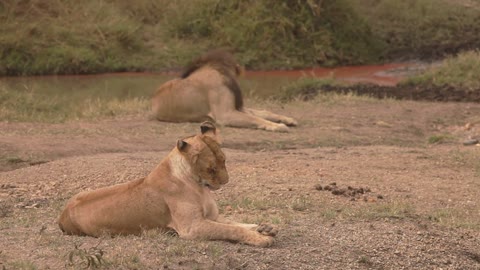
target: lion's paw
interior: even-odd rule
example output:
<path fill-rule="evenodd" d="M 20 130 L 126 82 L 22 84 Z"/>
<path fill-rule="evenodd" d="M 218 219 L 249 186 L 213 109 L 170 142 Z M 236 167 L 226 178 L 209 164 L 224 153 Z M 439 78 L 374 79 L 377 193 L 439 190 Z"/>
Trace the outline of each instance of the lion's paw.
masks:
<path fill-rule="evenodd" d="M 283 123 L 288 126 L 297 126 L 298 124 L 298 123 L 295 119 L 288 117 L 284 117 L 286 118 L 282 119 L 282 123 Z"/>
<path fill-rule="evenodd" d="M 268 236 L 269 236 L 273 237 L 277 235 L 278 231 L 279 230 L 275 227 L 269 224 L 260 224 L 256 229 L 256 231 L 263 235 Z"/>

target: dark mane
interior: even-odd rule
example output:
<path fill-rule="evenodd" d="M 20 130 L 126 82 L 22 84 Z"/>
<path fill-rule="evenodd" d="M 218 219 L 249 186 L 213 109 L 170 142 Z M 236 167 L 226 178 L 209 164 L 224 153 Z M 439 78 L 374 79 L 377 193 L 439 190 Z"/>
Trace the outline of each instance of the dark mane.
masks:
<path fill-rule="evenodd" d="M 204 66 L 208 65 L 222 74 L 225 80 L 224 82 L 226 86 L 231 90 L 234 95 L 235 101 L 235 108 L 240 111 L 243 107 L 243 98 L 241 90 L 235 77 L 241 73 L 240 67 L 231 53 L 226 50 L 222 49 L 217 49 L 208 52 L 195 59 L 186 67 L 181 75 L 181 78 L 184 79 L 188 77 L 196 71 Z"/>

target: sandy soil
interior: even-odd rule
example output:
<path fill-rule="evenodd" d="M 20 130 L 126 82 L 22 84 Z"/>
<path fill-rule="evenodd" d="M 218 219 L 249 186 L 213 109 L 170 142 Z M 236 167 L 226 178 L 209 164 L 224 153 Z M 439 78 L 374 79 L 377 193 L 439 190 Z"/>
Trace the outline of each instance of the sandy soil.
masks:
<path fill-rule="evenodd" d="M 135 179 L 146 175 L 174 145 L 177 139 L 197 132 L 198 124 L 175 124 L 152 121 L 143 116 L 92 122 L 76 122 L 61 124 L 0 123 L 0 269 L 76 269 L 88 266 L 88 262 L 111 269 L 480 269 L 480 146 L 462 144 L 467 140 L 480 139 L 480 103 L 442 103 L 369 99 L 347 96 L 318 98 L 308 102 L 294 102 L 284 105 L 257 102 L 252 105 L 298 118 L 300 125 L 287 133 L 273 133 L 255 130 L 223 128 L 224 145 L 231 181 L 216 193 L 221 211 L 234 220 L 275 223 L 281 230 L 273 247 L 264 249 L 226 242 L 188 241 L 153 231 L 137 236 L 102 238 L 63 236 L 56 224 L 56 220 L 66 200 L 78 192 Z"/>

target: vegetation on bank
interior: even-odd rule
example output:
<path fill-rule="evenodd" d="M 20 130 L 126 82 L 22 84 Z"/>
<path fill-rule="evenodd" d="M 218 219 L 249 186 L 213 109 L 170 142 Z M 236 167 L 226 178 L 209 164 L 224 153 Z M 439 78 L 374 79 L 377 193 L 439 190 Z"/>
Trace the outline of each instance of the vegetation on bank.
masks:
<path fill-rule="evenodd" d="M 124 99 L 114 98 L 109 99 L 95 98 L 89 98 L 81 100 L 73 100 L 65 96 L 54 96 L 54 97 L 37 92 L 17 91 L 12 91 L 1 85 L 0 86 L 0 121 L 25 122 L 36 122 L 59 123 L 72 120 L 85 119 L 96 119 L 108 117 L 137 114 L 146 114 L 150 108 L 150 100 L 146 98 L 136 97 Z"/>
<path fill-rule="evenodd" d="M 403 1 L 393 0 L 364 0 L 360 1 L 352 0 L 350 2 L 355 10 L 365 19 L 371 30 L 385 45 L 383 53 L 387 59 L 406 59 L 410 58 L 431 59 L 439 59 L 462 51 L 480 48 L 480 0 L 469 1 L 455 0 L 407 0 Z"/>
<path fill-rule="evenodd" d="M 68 84 L 59 84 L 56 89 L 52 86 L 46 90 L 44 85 L 29 85 L 22 82 L 14 83 L 0 83 L 0 121 L 29 122 L 43 122 L 56 123 L 80 119 L 94 119 L 136 114 L 149 114 L 151 89 L 160 82 L 155 80 L 142 79 L 142 83 L 135 81 L 129 82 L 121 79 L 117 80 L 97 78 L 89 83 L 84 81 L 80 87 L 73 87 Z M 448 96 L 448 91 L 456 91 L 450 95 L 459 95 L 467 97 L 462 101 L 468 101 L 468 97 L 480 97 L 480 51 L 469 51 L 446 59 L 423 73 L 410 78 L 401 83 L 397 88 L 408 88 L 411 95 L 418 91 L 430 91 L 433 87 L 435 96 L 441 95 Z M 304 77 L 280 87 L 274 91 L 270 99 L 281 102 L 288 102 L 294 100 L 313 100 L 317 95 L 333 92 L 354 95 L 362 95 L 366 94 L 372 97 L 396 97 L 386 93 L 394 93 L 391 87 L 385 87 L 366 85 L 348 85 L 340 83 L 331 78 L 320 78 Z M 470 101 L 479 101 L 478 98 Z M 67 91 L 61 91 L 64 87 Z M 18 85 L 22 85 L 24 89 Z"/>
<path fill-rule="evenodd" d="M 166 70 L 181 67 L 193 57 L 210 48 L 219 47 L 229 47 L 234 49 L 238 59 L 250 69 L 287 69 L 318 65 L 326 66 L 371 63 L 400 58 L 436 57 L 466 49 L 479 47 L 480 42 L 480 11 L 475 8 L 468 8 L 449 0 L 367 0 L 363 1 L 351 0 L 322 1 L 318 0 L 290 0 L 279 2 L 275 0 L 232 0 L 228 1 L 208 0 L 140 0 L 134 2 L 123 0 L 95 1 L 79 1 L 6 0 L 0 2 L 0 75 L 65 74 L 76 74 L 121 71 Z"/>
<path fill-rule="evenodd" d="M 429 100 L 458 101 L 463 101 L 480 102 L 480 51 L 475 50 L 460 53 L 454 56 L 449 56 L 437 64 L 434 64 L 423 72 L 409 77 L 399 83 L 395 88 L 384 86 L 358 84 L 354 85 L 342 83 L 329 78 L 313 78 L 309 77 L 301 78 L 286 85 L 280 89 L 271 98 L 284 102 L 296 99 L 305 100 L 309 100 L 321 93 L 333 92 L 342 93 L 351 93 L 359 95 L 368 95 L 372 97 L 408 98 Z"/>
<path fill-rule="evenodd" d="M 464 89 L 464 91 L 480 91 L 480 51 L 476 50 L 477 51 L 470 51 L 461 53 L 454 57 L 448 57 L 442 61 L 439 65 L 433 67 L 422 74 L 406 79 L 402 84 L 406 85 L 425 86 L 434 86 L 443 87 L 445 86 Z"/>

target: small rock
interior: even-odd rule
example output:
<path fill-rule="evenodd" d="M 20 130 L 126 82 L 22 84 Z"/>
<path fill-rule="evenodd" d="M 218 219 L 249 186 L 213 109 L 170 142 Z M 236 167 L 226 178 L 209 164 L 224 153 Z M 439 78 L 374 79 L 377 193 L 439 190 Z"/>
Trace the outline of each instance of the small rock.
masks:
<path fill-rule="evenodd" d="M 34 203 L 31 205 L 25 205 L 24 208 L 29 209 L 35 208 L 39 208 L 40 204 L 38 203 Z"/>
<path fill-rule="evenodd" d="M 17 186 L 12 184 L 2 184 L 1 186 L 0 184 L 0 188 L 4 189 L 17 188 Z"/>
<path fill-rule="evenodd" d="M 319 184 L 317 184 L 313 187 L 317 190 L 323 190 L 323 187 Z"/>
<path fill-rule="evenodd" d="M 389 123 L 382 121 L 378 121 L 374 124 L 381 127 L 393 127 L 393 125 Z"/>
<path fill-rule="evenodd" d="M 479 140 L 475 139 L 468 139 L 464 141 L 463 144 L 463 145 L 467 146 L 471 145 L 475 145 L 479 143 Z"/>

